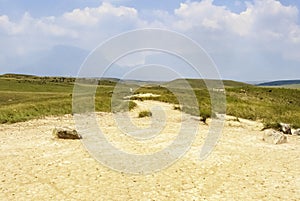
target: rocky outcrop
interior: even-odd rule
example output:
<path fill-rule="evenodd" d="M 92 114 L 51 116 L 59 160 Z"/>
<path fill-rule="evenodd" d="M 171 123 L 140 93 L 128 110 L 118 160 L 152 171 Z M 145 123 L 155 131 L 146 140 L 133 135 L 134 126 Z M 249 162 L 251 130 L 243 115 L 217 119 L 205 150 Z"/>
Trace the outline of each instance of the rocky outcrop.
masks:
<path fill-rule="evenodd" d="M 290 124 L 280 123 L 281 129 L 280 127 L 280 131 L 281 131 L 285 134 L 292 134 L 291 129 L 291 125 Z"/>
<path fill-rule="evenodd" d="M 271 130 L 265 130 L 263 137 L 263 139 L 262 140 L 268 143 L 273 144 L 280 144 L 287 143 L 287 136 L 285 135 L 281 132 L 275 130 L 269 129 Z"/>
<path fill-rule="evenodd" d="M 62 139 L 80 139 L 82 138 L 80 134 L 75 130 L 68 128 L 55 128 L 52 133 L 54 137 Z"/>

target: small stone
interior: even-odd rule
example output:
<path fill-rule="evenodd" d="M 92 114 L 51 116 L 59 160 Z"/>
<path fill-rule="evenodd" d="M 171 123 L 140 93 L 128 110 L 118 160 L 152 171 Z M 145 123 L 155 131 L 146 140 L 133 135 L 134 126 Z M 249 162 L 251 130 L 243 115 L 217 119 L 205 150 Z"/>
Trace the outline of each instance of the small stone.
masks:
<path fill-rule="evenodd" d="M 55 138 L 66 139 L 80 139 L 82 138 L 80 134 L 75 130 L 74 130 L 67 128 L 57 128 L 53 129 L 53 136 L 57 137 Z"/>
<path fill-rule="evenodd" d="M 263 141 L 264 141 L 271 144 L 280 144 L 287 143 L 287 136 L 280 132 L 275 130 L 269 129 L 271 130 L 265 130 L 263 137 Z"/>
<path fill-rule="evenodd" d="M 294 130 L 292 134 L 295 135 L 296 135 L 300 136 L 300 129 L 295 129 L 297 130 Z"/>

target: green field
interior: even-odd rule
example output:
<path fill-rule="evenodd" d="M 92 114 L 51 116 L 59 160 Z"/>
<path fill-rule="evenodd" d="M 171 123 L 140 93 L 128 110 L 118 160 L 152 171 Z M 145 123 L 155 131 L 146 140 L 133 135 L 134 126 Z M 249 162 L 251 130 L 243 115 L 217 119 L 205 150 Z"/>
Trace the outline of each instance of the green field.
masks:
<path fill-rule="evenodd" d="M 1 93 L 0 102 L 0 123 L 13 123 L 32 119 L 50 115 L 59 115 L 72 113 L 72 95 L 75 78 L 49 77 L 42 77 L 10 74 L 0 76 L 0 89 Z M 258 87 L 239 82 L 229 81 L 223 81 L 226 88 L 227 114 L 243 118 L 262 121 L 269 126 L 275 125 L 280 122 L 290 123 L 295 127 L 300 128 L 300 91 L 297 89 L 293 89 Z M 187 96 L 186 89 L 182 88 L 182 80 L 176 80 L 171 82 L 158 84 L 152 83 L 145 83 L 134 93 L 152 93 L 161 95 L 160 97 L 154 98 L 142 98 L 145 99 L 153 99 L 174 104 L 178 104 L 178 98 L 184 100 L 186 104 L 183 110 L 188 113 L 199 115 L 194 113 L 195 109 L 188 107 L 189 101 L 193 99 Z M 110 112 L 112 92 L 118 80 L 114 79 L 100 81 L 97 89 L 95 105 L 96 111 L 101 111 Z M 200 115 L 204 117 L 211 116 L 210 95 L 203 80 L 197 80 L 189 79 L 188 81 L 196 95 L 200 110 Z M 135 86 L 142 83 L 130 81 L 130 85 Z M 130 109 L 136 105 L 132 102 L 130 102 Z M 170 90 L 170 89 L 177 94 L 176 97 Z M 129 83 L 123 82 L 124 87 Z M 207 82 L 213 82 L 212 79 Z"/>

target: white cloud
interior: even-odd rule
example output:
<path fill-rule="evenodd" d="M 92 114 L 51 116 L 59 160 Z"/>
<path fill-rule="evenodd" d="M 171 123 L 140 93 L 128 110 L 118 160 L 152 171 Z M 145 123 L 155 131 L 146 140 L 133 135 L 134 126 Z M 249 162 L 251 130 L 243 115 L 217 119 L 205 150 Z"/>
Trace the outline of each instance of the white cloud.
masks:
<path fill-rule="evenodd" d="M 113 17 L 118 17 L 123 18 L 121 17 L 130 18 L 137 18 L 137 13 L 138 13 L 136 9 L 122 6 L 118 7 L 115 7 L 109 3 L 103 3 L 102 5 L 97 8 L 90 8 L 86 7 L 86 8 L 82 10 L 80 9 L 76 9 L 71 12 L 63 14 L 63 18 L 65 19 L 69 22 L 80 25 L 88 26 L 92 26 L 95 25 L 106 18 L 110 16 Z"/>
<path fill-rule="evenodd" d="M 36 52 L 42 51 L 48 49 L 48 50 L 57 45 L 64 45 L 77 46 L 86 49 L 92 49 L 101 42 L 106 39 L 123 31 L 126 31 L 131 28 L 136 28 L 142 21 L 138 19 L 138 12 L 136 9 L 122 6 L 116 7 L 108 3 L 103 3 L 98 7 L 94 8 L 76 9 L 70 12 L 67 12 L 60 16 L 51 16 L 39 18 L 34 18 L 27 12 L 18 20 L 12 20 L 6 15 L 0 15 L 0 32 L 2 35 L 0 38 L 0 42 L 2 45 L 6 44 L 5 47 L 0 49 L 0 53 L 2 57 L 0 65 L 7 65 L 17 57 L 36 54 Z"/>
<path fill-rule="evenodd" d="M 254 3 L 247 3 L 247 9 L 239 14 L 232 12 L 225 7 L 213 5 L 213 0 L 205 0 L 198 2 L 192 2 L 182 3 L 179 8 L 174 11 L 179 20 L 174 22 L 174 27 L 185 32 L 195 28 L 204 28 L 217 29 L 223 31 L 231 31 L 235 34 L 242 36 L 251 36 L 267 33 L 267 36 L 273 35 L 269 33 L 273 32 L 276 39 L 279 34 L 286 34 L 290 27 L 297 23 L 298 9 L 292 6 L 283 6 L 280 2 L 273 0 L 255 0 Z"/>
<path fill-rule="evenodd" d="M 0 16 L 0 27 L 6 34 L 11 35 L 23 35 L 21 34 L 37 35 L 41 34 L 56 37 L 78 37 L 80 34 L 93 29 L 99 32 L 94 34 L 99 34 L 100 28 L 103 33 L 110 28 L 112 28 L 115 22 L 127 22 L 126 25 L 134 24 L 135 25 L 141 22 L 138 18 L 138 11 L 133 8 L 121 6 L 117 7 L 114 6 L 109 3 L 105 3 L 95 8 L 91 8 L 87 7 L 83 9 L 74 9 L 73 11 L 64 13 L 62 16 L 54 16 L 39 18 L 33 18 L 27 11 L 19 21 L 15 22 L 11 21 L 8 16 L 4 15 Z M 103 27 L 103 25 L 109 25 L 112 27 Z"/>
<path fill-rule="evenodd" d="M 216 43 L 220 48 L 223 44 L 225 48 L 232 48 L 247 49 L 254 44 L 267 51 L 276 51 L 284 55 L 288 55 L 291 48 L 300 52 L 300 27 L 297 20 L 299 16 L 299 12 L 296 6 L 284 6 L 279 1 L 273 0 L 256 0 L 252 3 L 248 2 L 246 4 L 246 10 L 238 14 L 231 11 L 227 8 L 223 6 L 215 6 L 212 0 L 204 0 L 199 2 L 190 2 L 182 3 L 179 8 L 175 10 L 174 15 L 178 18 L 173 23 L 172 27 L 177 30 L 188 34 L 194 37 L 197 35 L 201 35 L 206 41 L 199 39 L 198 41 L 203 42 L 210 49 L 217 49 Z M 243 46 L 239 46 L 236 41 L 244 40 Z M 300 61 L 300 53 L 297 59 L 295 56 L 289 58 L 293 58 Z M 211 45 L 207 44 L 211 39 Z M 223 50 L 225 55 L 227 50 Z"/>
<path fill-rule="evenodd" d="M 18 34 L 22 32 L 23 26 L 18 26 L 18 24 L 16 24 L 10 21 L 9 17 L 5 15 L 1 15 L 3 16 L 0 16 L 0 27 L 5 34 L 13 35 Z"/>
<path fill-rule="evenodd" d="M 292 43 L 299 44 L 300 42 L 300 27 L 296 25 L 291 25 L 289 35 L 290 40 Z"/>
<path fill-rule="evenodd" d="M 77 46 L 86 49 L 92 49 L 104 40 L 122 32 L 138 28 L 147 28 L 152 27 L 170 29 L 186 34 L 201 44 L 207 51 L 213 55 L 217 55 L 218 62 L 224 64 L 228 69 L 235 68 L 228 65 L 234 64 L 236 69 L 240 69 L 242 63 L 248 63 L 258 55 L 277 55 L 281 56 L 278 66 L 283 64 L 287 60 L 295 62 L 300 62 L 300 38 L 299 11 L 297 7 L 293 6 L 284 6 L 279 1 L 273 0 L 256 0 L 246 3 L 246 9 L 239 13 L 233 12 L 228 8 L 224 6 L 217 6 L 213 4 L 213 0 L 204 0 L 195 2 L 189 1 L 180 4 L 179 7 L 172 12 L 168 12 L 163 10 L 152 10 L 143 16 L 143 12 L 135 8 L 123 6 L 114 6 L 110 1 L 106 1 L 97 7 L 88 7 L 81 9 L 75 9 L 58 16 L 52 16 L 40 18 L 33 18 L 29 13 L 25 13 L 19 21 L 13 21 L 6 15 L 0 16 L 0 32 L 2 35 L 0 39 L 1 44 L 6 44 L 1 53 L 0 64 L 6 64 L 10 62 L 4 60 L 15 54 L 21 55 L 33 53 L 41 49 L 46 49 L 59 44 Z M 243 2 L 235 0 L 235 4 L 240 6 Z M 236 58 L 244 58 L 243 62 Z M 267 62 L 261 62 L 262 67 Z M 256 65 L 260 65 L 257 61 Z"/>
<path fill-rule="evenodd" d="M 50 17 L 38 19 L 32 18 L 30 14 L 27 11 L 23 16 L 20 21 L 16 22 L 12 22 L 6 15 L 0 16 L 0 26 L 4 32 L 8 35 L 31 35 L 31 36 L 35 35 L 39 35 L 41 34 L 49 36 L 67 36 L 74 37 L 76 36 L 76 32 L 67 28 L 62 27 L 64 26 L 59 25 L 55 17 Z"/>

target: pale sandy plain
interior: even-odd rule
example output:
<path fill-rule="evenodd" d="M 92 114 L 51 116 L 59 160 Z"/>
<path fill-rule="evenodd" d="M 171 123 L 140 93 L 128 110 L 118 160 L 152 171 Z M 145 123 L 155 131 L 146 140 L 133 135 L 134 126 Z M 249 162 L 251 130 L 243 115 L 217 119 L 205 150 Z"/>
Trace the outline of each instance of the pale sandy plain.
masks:
<path fill-rule="evenodd" d="M 59 117 L 46 117 L 42 119 L 8 125 L 0 125 L 0 200 L 283 200 L 296 201 L 300 200 L 300 137 L 294 136 L 288 136 L 288 143 L 279 145 L 273 145 L 265 143 L 261 139 L 263 132 L 261 123 L 228 117 L 220 140 L 211 155 L 204 161 L 199 160 L 200 151 L 209 127 L 195 119 L 190 121 L 199 125 L 198 135 L 187 154 L 173 165 L 158 172 L 146 175 L 132 175 L 115 171 L 101 164 L 91 156 L 84 147 L 81 141 L 56 139 L 51 135 L 54 127 L 75 127 L 73 117 L 69 115 Z M 173 109 L 173 105 L 150 101 L 138 102 L 138 107 L 130 113 L 131 121 L 142 127 L 146 127 L 152 119 L 148 118 L 138 119 L 138 112 L 143 109 L 151 108 L 155 105 L 162 107 L 166 111 L 167 122 L 160 135 L 144 144 L 136 143 L 117 129 L 113 116 L 108 113 L 98 113 L 99 125 L 109 140 L 117 147 L 131 153 L 151 153 L 163 148 L 177 135 L 182 119 L 181 112 Z M 183 118 L 192 118 L 188 115 Z"/>

